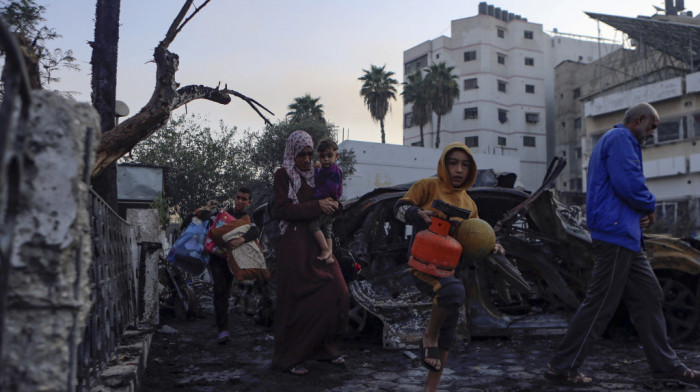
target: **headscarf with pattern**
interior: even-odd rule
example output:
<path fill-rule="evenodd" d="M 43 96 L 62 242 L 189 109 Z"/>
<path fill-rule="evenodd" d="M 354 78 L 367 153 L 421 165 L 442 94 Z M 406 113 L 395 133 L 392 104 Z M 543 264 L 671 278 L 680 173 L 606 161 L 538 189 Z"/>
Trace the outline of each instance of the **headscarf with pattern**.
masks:
<path fill-rule="evenodd" d="M 298 168 L 295 163 L 295 157 L 306 147 L 313 147 L 313 141 L 311 136 L 306 132 L 302 130 L 297 130 L 290 134 L 286 143 L 283 160 L 283 167 L 287 173 L 290 179 L 288 194 L 288 198 L 292 200 L 293 204 L 299 204 L 297 193 L 301 187 L 301 179 L 303 178 L 308 185 L 313 188 L 315 187 L 313 165 L 309 171 L 303 171 Z M 281 220 L 280 225 L 281 232 L 285 233 L 288 222 Z"/>

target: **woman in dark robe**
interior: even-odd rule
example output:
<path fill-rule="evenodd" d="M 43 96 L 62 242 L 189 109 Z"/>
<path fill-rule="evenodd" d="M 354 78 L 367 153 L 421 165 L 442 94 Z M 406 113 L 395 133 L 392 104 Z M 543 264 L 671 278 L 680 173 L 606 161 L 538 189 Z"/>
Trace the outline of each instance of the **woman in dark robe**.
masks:
<path fill-rule="evenodd" d="M 309 222 L 323 214 L 332 214 L 338 207 L 338 203 L 331 199 L 314 199 L 313 141 L 309 134 L 303 131 L 295 131 L 288 137 L 284 155 L 283 167 L 277 170 L 274 176 L 274 209 L 280 220 L 281 237 L 277 247 L 277 298 L 274 325 L 275 344 L 272 365 L 274 369 L 302 375 L 308 372 L 303 362 L 311 358 L 341 365 L 345 362 L 338 349 L 348 320 L 348 290 L 337 261 L 331 264 L 318 259 L 321 249 L 307 228 Z"/>

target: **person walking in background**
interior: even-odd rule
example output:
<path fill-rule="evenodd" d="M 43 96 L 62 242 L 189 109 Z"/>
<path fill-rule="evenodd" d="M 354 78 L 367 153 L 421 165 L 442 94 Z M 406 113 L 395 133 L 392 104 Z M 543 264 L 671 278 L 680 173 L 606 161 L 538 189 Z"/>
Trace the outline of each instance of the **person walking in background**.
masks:
<path fill-rule="evenodd" d="M 595 145 L 588 167 L 587 192 L 587 223 L 592 239 L 595 261 L 586 297 L 571 320 L 566 334 L 548 365 L 545 377 L 551 381 L 572 386 L 590 385 L 594 380 L 578 371 L 593 345 L 593 340 L 599 338 L 619 305 L 620 300 L 624 300 L 643 347 L 652 375 L 657 378 L 672 379 L 700 385 L 700 372 L 686 368 L 669 345 L 662 305 L 662 291 L 645 254 L 642 230 L 656 222 L 655 197 L 646 186 L 643 172 L 641 147 L 653 134 L 659 123 L 658 112 L 648 103 L 639 103 L 626 110 L 622 123 L 607 131 Z"/>
<path fill-rule="evenodd" d="M 283 166 L 274 173 L 274 211 L 280 219 L 280 230 L 282 235 L 277 246 L 277 293 L 274 326 L 274 352 L 272 362 L 272 368 L 301 376 L 309 372 L 303 362 L 310 359 L 326 360 L 335 365 L 344 365 L 345 360 L 340 354 L 339 347 L 348 319 L 349 293 L 337 261 L 329 264 L 318 258 L 321 250 L 308 228 L 309 222 L 325 214 L 333 214 L 338 208 L 338 202 L 331 198 L 314 199 L 313 141 L 309 133 L 299 130 L 289 135 L 284 152 Z"/>
<path fill-rule="evenodd" d="M 228 315 L 230 291 L 234 277 L 229 267 L 226 259 L 215 254 L 211 254 L 208 268 L 211 276 L 213 287 L 213 301 L 217 330 L 218 330 L 217 341 L 220 344 L 225 344 L 229 341 L 228 322 Z M 240 219 L 248 215 L 246 208 L 252 203 L 252 191 L 246 187 L 240 187 L 235 196 L 233 208 L 228 208 L 226 211 L 236 219 Z M 229 242 L 228 246 L 234 249 L 247 242 L 256 240 L 260 232 L 258 227 L 253 224 L 251 224 L 247 232 L 241 236 Z M 217 214 L 212 212 L 218 210 L 218 202 L 212 199 L 202 210 L 209 216 L 203 217 L 201 211 L 198 215 L 204 219 L 209 219 Z"/>
<path fill-rule="evenodd" d="M 337 202 L 342 196 L 342 185 L 343 179 L 342 172 L 339 166 L 335 163 L 339 156 L 337 144 L 330 137 L 325 137 L 320 140 L 316 149 L 318 156 L 320 167 L 315 169 L 315 180 L 316 191 L 314 195 L 314 199 L 322 199 L 331 198 Z M 319 245 L 321 249 L 320 260 L 324 260 L 328 263 L 334 262 L 331 256 L 333 251 L 332 240 L 332 227 L 335 216 L 328 214 L 323 214 L 317 219 L 312 220 L 309 224 L 309 229 Z"/>

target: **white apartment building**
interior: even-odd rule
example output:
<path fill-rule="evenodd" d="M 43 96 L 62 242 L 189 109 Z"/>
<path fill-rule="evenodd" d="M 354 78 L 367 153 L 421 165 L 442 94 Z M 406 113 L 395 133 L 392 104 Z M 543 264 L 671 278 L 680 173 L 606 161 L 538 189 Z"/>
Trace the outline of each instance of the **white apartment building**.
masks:
<path fill-rule="evenodd" d="M 460 93 L 451 112 L 442 118 L 440 133 L 441 147 L 455 141 L 464 142 L 474 153 L 517 157 L 521 168 L 511 170 L 521 173 L 520 180 L 527 189 L 536 189 L 544 177 L 548 162 L 548 136 L 553 135 L 554 65 L 568 59 L 591 62 L 597 58 L 598 45 L 593 42 L 545 34 L 541 24 L 529 22 L 521 17 L 482 2 L 476 16 L 451 21 L 451 37 L 441 36 L 404 51 L 404 77 L 433 63 L 443 62 L 455 68 L 453 72 L 459 79 Z M 404 105 L 404 145 L 420 145 L 419 127 L 412 124 L 411 105 Z M 424 147 L 435 147 L 437 117 L 433 113 L 433 120 L 424 127 Z"/>
<path fill-rule="evenodd" d="M 650 230 L 700 238 L 700 130 L 700 54 L 700 19 L 687 12 L 678 15 L 674 14 L 631 17 L 588 13 L 591 17 L 608 24 L 625 33 L 630 42 L 625 49 L 616 50 L 589 65 L 565 61 L 557 67 L 558 123 L 556 147 L 558 154 L 575 155 L 569 170 L 560 177 L 556 189 L 573 192 L 585 192 L 588 165 L 591 152 L 599 138 L 616 123 L 620 123 L 627 108 L 639 102 L 649 102 L 659 112 L 660 122 L 653 138 L 643 148 L 643 167 L 648 186 L 657 199 L 657 222 Z"/>

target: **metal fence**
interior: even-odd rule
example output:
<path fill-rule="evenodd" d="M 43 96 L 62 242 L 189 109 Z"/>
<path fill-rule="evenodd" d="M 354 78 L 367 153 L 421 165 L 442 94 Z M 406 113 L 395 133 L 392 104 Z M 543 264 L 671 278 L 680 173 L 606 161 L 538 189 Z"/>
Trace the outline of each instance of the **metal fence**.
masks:
<path fill-rule="evenodd" d="M 132 264 L 130 226 L 91 189 L 89 207 L 91 222 L 93 249 L 93 258 L 89 273 L 92 308 L 87 319 L 82 342 L 76 347 L 78 391 L 89 390 L 113 354 L 126 327 L 135 324 L 137 307 L 135 288 L 135 271 Z"/>

